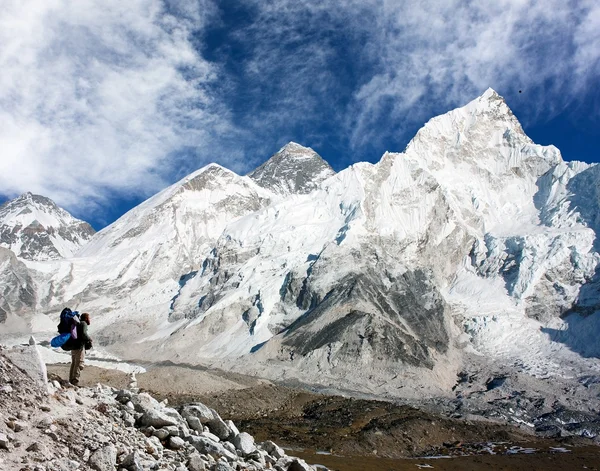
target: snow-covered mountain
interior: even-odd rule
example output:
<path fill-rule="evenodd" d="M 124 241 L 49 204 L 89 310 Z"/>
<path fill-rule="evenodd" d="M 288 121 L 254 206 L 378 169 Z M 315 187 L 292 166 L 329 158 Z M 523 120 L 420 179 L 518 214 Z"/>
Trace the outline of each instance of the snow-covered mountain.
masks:
<path fill-rule="evenodd" d="M 0 324 L 16 323 L 16 326 L 11 326 L 11 330 L 20 329 L 26 330 L 26 326 L 22 320 L 26 315 L 31 313 L 35 308 L 36 302 L 35 285 L 25 264 L 17 258 L 15 254 L 10 250 L 0 246 Z"/>
<path fill-rule="evenodd" d="M 304 147 L 294 142 L 290 142 L 276 153 L 262 165 L 247 175 L 258 184 L 280 195 L 303 194 L 309 193 L 318 187 L 321 182 L 335 174 L 330 165 L 319 156 L 313 149 Z"/>
<path fill-rule="evenodd" d="M 502 98 L 491 89 L 465 106 L 428 121 L 402 153 L 386 153 L 377 164 L 358 163 L 336 174 L 313 150 L 291 142 L 248 176 L 240 176 L 213 163 L 157 194 L 97 234 L 72 258 L 43 262 L 20 259 L 33 278 L 36 311 L 56 315 L 64 304 L 93 313 L 97 339 L 112 351 L 129 358 L 162 359 L 185 362 L 208 362 L 261 375 L 391 396 L 449 395 L 457 385 L 457 374 L 477 365 L 480 381 L 499 371 L 534 377 L 598 375 L 600 320 L 597 232 L 600 228 L 599 166 L 563 161 L 557 148 L 532 143 Z"/>
<path fill-rule="evenodd" d="M 25 193 L 19 197 L 0 205 L 0 246 L 10 249 L 21 258 L 29 260 L 52 260 L 70 257 L 84 244 L 91 238 L 95 231 L 88 223 L 75 218 L 48 198 L 30 193 Z"/>

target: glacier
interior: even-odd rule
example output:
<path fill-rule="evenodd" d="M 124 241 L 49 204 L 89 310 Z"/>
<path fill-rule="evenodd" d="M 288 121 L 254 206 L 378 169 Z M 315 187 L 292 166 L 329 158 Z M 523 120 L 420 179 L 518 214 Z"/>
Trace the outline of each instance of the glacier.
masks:
<path fill-rule="evenodd" d="M 0 275 L 7 287 L 25 286 L 24 302 L 8 303 L 5 316 L 21 319 L 16 328 L 0 323 L 0 336 L 46 328 L 65 305 L 93 314 L 95 336 L 101 348 L 127 359 L 200 363 L 328 390 L 414 400 L 425 397 L 443 397 L 466 404 L 481 395 L 479 407 L 491 397 L 518 387 L 547 398 L 540 412 L 551 410 L 550 396 L 574 409 L 598 410 L 598 390 L 587 378 L 600 378 L 599 245 L 596 235 L 600 229 L 599 166 L 578 162 L 565 162 L 557 148 L 533 143 L 503 99 L 490 89 L 467 105 L 427 121 L 402 153 L 387 152 L 377 164 L 357 163 L 337 173 L 313 150 L 291 142 L 249 175 L 241 176 L 216 164 L 207 165 L 141 204 L 83 243 L 78 250 L 50 260 L 0 251 Z M 555 391 L 568 390 L 569 400 Z"/>

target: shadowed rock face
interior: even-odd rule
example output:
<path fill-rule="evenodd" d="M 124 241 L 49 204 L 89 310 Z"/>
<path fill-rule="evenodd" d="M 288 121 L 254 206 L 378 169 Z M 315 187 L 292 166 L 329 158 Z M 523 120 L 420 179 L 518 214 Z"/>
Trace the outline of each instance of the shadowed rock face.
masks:
<path fill-rule="evenodd" d="M 56 260 L 73 254 L 76 250 L 90 239 L 95 232 L 93 228 L 86 222 L 73 218 L 68 212 L 57 206 L 51 199 L 41 196 L 27 193 L 0 206 L 0 244 L 14 251 L 18 257 L 28 260 Z M 37 218 L 53 222 L 42 224 Z M 65 246 L 72 248 L 66 251 Z"/>
<path fill-rule="evenodd" d="M 7 249 L 0 247 L 0 324 L 6 322 L 9 314 L 21 315 L 25 312 L 34 308 L 36 303 L 35 285 L 24 263 L 18 260 L 14 253 Z"/>
<path fill-rule="evenodd" d="M 266 162 L 248 175 L 259 185 L 280 194 L 306 194 L 317 188 L 320 182 L 335 174 L 329 164 L 325 161 L 313 150 L 291 142 L 274 155 Z"/>
<path fill-rule="evenodd" d="M 283 344 L 301 355 L 338 343 L 342 345 L 337 351 L 338 357 L 358 357 L 367 346 L 376 358 L 403 362 L 414 366 L 433 367 L 432 352 L 444 353 L 448 350 L 449 336 L 445 326 L 444 315 L 445 306 L 441 297 L 424 271 L 419 270 L 403 274 L 390 287 L 386 287 L 373 272 L 347 276 L 312 309 L 290 326 L 283 335 Z"/>

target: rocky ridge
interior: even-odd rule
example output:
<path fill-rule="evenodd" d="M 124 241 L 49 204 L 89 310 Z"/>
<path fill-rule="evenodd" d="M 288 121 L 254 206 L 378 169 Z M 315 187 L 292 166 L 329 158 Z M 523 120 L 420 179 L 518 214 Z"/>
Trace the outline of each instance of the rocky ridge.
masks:
<path fill-rule="evenodd" d="M 335 172 L 328 163 L 319 156 L 313 149 L 305 147 L 294 142 L 289 142 L 263 164 L 247 175 L 259 185 L 279 195 L 306 194 L 318 188 L 321 182 L 334 175 Z"/>
<path fill-rule="evenodd" d="M 526 390 L 529 399 L 542 395 L 544 407 L 518 419 L 530 423 L 556 401 L 573 409 L 597 414 L 598 397 L 585 378 L 598 378 L 600 315 L 597 230 L 599 166 L 563 161 L 558 148 L 533 144 L 501 96 L 490 89 L 469 104 L 428 121 L 402 153 L 386 153 L 377 164 L 358 163 L 334 175 L 322 171 L 315 152 L 293 143 L 285 147 L 262 167 L 261 173 L 242 177 L 215 164 L 202 168 L 138 206 L 98 234 L 74 258 L 36 263 L 19 258 L 30 274 L 36 309 L 22 315 L 54 320 L 64 305 L 94 313 L 97 346 L 122 358 L 210 365 L 331 391 L 396 399 L 440 398 L 461 409 L 477 409 L 489 378 L 505 376 L 520 388 L 508 392 L 516 403 L 523 398 L 512 392 Z M 315 188 L 277 185 L 309 176 Z M 13 262 L 7 281 L 29 283 Z M 44 336 L 51 337 L 57 322 L 50 322 Z"/>
<path fill-rule="evenodd" d="M 9 201 L 0 206 L 0 246 L 10 249 L 19 257 L 26 260 L 54 260 L 73 256 L 82 245 L 89 241 L 95 232 L 88 223 L 75 218 L 48 198 L 30 193 L 25 193 L 19 197 Z"/>
<path fill-rule="evenodd" d="M 134 376 L 129 388 L 120 390 L 99 384 L 92 388 L 83 387 L 75 388 L 64 382 L 55 380 L 45 384 L 45 371 L 36 370 L 39 365 L 37 347 L 32 345 L 11 350 L 0 347 L 0 468 L 27 471 L 66 471 L 70 470 L 121 471 L 137 471 L 157 469 L 176 471 L 290 470 L 295 471 L 315 471 L 301 459 L 290 457 L 271 440 L 256 444 L 252 435 L 239 431 L 233 422 L 224 420 L 212 409 L 200 403 L 189 404 L 177 410 L 138 390 Z M 17 354 L 19 360 L 16 365 L 11 359 L 12 354 Z M 24 364 L 23 357 L 30 359 Z"/>

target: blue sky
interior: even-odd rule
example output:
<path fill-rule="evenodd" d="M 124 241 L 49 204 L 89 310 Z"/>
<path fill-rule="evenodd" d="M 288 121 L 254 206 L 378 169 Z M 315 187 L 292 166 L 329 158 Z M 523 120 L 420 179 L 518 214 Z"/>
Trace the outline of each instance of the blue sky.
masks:
<path fill-rule="evenodd" d="M 460 0 L 428 1 L 345 0 L 317 2 L 298 0 L 193 1 L 121 0 L 8 0 L 0 13 L 0 201 L 28 191 L 46 195 L 99 230 L 139 202 L 212 160 L 242 174 L 254 169 L 287 142 L 295 141 L 315 149 L 338 171 L 357 161 L 377 161 L 386 150 L 401 151 L 427 119 L 469 102 L 491 86 L 503 96 L 535 143 L 557 145 L 566 160 L 599 161 L 600 157 L 600 5 L 597 1 L 509 0 L 482 2 Z"/>

